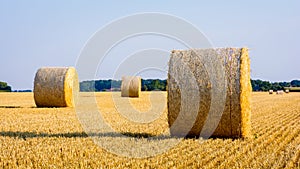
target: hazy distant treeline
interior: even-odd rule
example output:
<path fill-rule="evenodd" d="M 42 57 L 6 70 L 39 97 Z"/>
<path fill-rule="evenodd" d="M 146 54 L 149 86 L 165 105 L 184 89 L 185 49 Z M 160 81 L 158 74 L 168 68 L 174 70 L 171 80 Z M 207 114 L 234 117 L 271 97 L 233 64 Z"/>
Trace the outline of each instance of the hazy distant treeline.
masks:
<path fill-rule="evenodd" d="M 90 81 L 84 81 L 80 83 L 80 91 L 120 91 L 121 84 L 121 80 L 92 80 Z M 251 80 L 252 87 L 253 91 L 259 91 L 280 90 L 284 90 L 285 87 L 300 87 L 300 80 L 294 80 L 290 82 L 272 82 L 260 80 Z M 153 79 L 142 79 L 142 91 L 151 91 L 155 90 L 166 91 L 166 88 L 167 80 Z"/>
<path fill-rule="evenodd" d="M 80 82 L 80 91 L 86 92 L 101 91 L 120 91 L 121 85 L 121 80 L 91 80 L 89 81 L 84 81 Z M 280 90 L 284 90 L 284 88 L 291 87 L 300 87 L 300 80 L 293 80 L 290 82 L 272 82 L 260 80 L 251 80 L 252 87 L 253 91 L 264 91 L 275 90 L 273 91 Z M 155 79 L 142 79 L 142 91 L 152 91 L 156 90 L 161 91 L 166 91 L 167 80 Z M 1 82 L 0 80 L 0 92 L 11 92 L 12 90 L 11 86 L 10 86 L 5 82 Z M 14 90 L 14 92 L 31 92 L 31 90 Z"/>
<path fill-rule="evenodd" d="M 258 80 L 251 80 L 252 87 L 253 91 L 266 91 L 273 90 L 275 91 L 280 90 L 284 90 L 285 87 L 300 87 L 300 80 L 293 80 L 290 82 L 273 82 Z"/>
<path fill-rule="evenodd" d="M 120 91 L 121 85 L 121 80 L 92 80 L 90 81 L 86 81 L 80 82 L 80 91 L 90 92 L 93 91 Z M 157 90 L 162 91 L 166 91 L 166 84 L 167 84 L 166 80 L 154 79 L 142 79 L 142 91 L 152 91 Z"/>

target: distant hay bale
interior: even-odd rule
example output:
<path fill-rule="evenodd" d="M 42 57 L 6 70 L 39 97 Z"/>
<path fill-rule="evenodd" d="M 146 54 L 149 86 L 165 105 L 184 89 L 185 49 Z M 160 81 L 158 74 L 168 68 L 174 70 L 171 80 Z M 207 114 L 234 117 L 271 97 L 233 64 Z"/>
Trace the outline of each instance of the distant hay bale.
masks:
<path fill-rule="evenodd" d="M 281 95 L 285 94 L 284 93 L 284 91 L 282 90 L 278 90 L 276 93 L 276 94 Z"/>
<path fill-rule="evenodd" d="M 37 107 L 74 107 L 75 103 L 79 90 L 78 76 L 75 68 L 71 67 L 44 67 L 39 69 L 36 73 L 34 81 L 34 99 Z"/>
<path fill-rule="evenodd" d="M 289 93 L 289 90 L 287 89 L 286 88 L 285 93 Z"/>
<path fill-rule="evenodd" d="M 273 94 L 273 90 L 269 90 L 269 94 Z"/>
<path fill-rule="evenodd" d="M 137 76 L 124 76 L 123 78 L 122 76 L 121 92 L 121 96 L 124 97 L 139 97 L 141 90 L 141 78 Z"/>
<path fill-rule="evenodd" d="M 211 136 L 216 137 L 245 138 L 251 136 L 251 124 L 250 119 L 251 115 L 250 104 L 251 91 L 252 91 L 250 79 L 250 61 L 247 48 L 218 48 L 216 49 L 200 49 L 177 51 L 179 50 L 172 51 L 169 63 L 169 67 L 167 89 L 168 93 L 167 97 L 168 103 L 168 122 L 170 129 L 171 135 L 176 136 L 198 137 L 200 134 L 208 117 L 211 103 L 211 99 L 212 83 L 206 70 L 204 64 L 198 56 L 204 56 L 200 58 L 207 58 L 217 63 L 215 60 L 219 59 L 220 63 L 224 65 L 225 77 L 227 81 L 227 92 L 224 110 L 221 116 L 215 115 L 211 115 L 210 118 L 212 118 L 211 122 L 216 122 L 216 127 Z M 188 133 L 183 133 L 182 127 L 183 129 L 190 121 L 187 119 L 191 116 L 190 112 L 179 112 L 183 105 L 188 105 L 185 107 L 193 107 L 194 103 L 199 103 L 198 115 L 197 116 L 194 124 Z M 181 90 L 183 89 L 189 91 L 197 89 L 201 99 L 188 102 L 182 98 Z M 190 70 L 194 76 L 198 87 L 196 88 L 192 85 L 182 85 L 191 79 L 184 78 L 187 74 L 185 68 L 177 62 L 179 57 Z M 179 113 L 187 113 L 179 117 Z M 212 69 L 219 69 L 221 68 L 216 66 Z M 181 125 L 171 127 L 176 123 Z M 214 55 L 210 55 L 210 53 L 214 53 Z M 176 79 L 175 77 L 180 77 Z"/>

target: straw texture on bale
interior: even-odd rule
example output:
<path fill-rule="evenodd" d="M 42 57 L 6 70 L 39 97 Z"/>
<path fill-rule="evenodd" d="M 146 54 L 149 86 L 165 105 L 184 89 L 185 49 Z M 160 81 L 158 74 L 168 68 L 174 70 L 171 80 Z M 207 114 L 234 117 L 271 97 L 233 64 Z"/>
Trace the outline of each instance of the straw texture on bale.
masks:
<path fill-rule="evenodd" d="M 124 76 L 122 77 L 121 92 L 121 96 L 124 97 L 139 97 L 141 90 L 141 78 L 137 76 Z"/>
<path fill-rule="evenodd" d="M 77 96 L 79 91 L 79 87 L 78 76 L 75 68 L 71 67 L 43 67 L 38 70 L 35 76 L 34 83 L 34 99 L 37 107 L 74 107 Z"/>
<path fill-rule="evenodd" d="M 219 117 L 211 116 L 214 118 L 219 118 L 220 120 L 214 119 L 210 121 L 217 121 L 211 137 L 222 137 L 239 138 L 250 137 L 251 133 L 251 123 L 250 119 L 251 115 L 250 104 L 250 98 L 252 90 L 250 80 L 250 61 L 247 48 L 218 48 L 216 49 L 204 49 L 182 50 L 176 50 L 172 51 L 169 63 L 168 81 L 167 85 L 168 97 L 168 122 L 170 129 L 171 135 L 176 136 L 182 136 L 183 134 L 188 137 L 198 137 L 200 134 L 208 117 L 211 103 L 211 99 L 212 83 L 202 59 L 198 59 L 200 55 L 205 56 L 203 58 L 217 59 L 224 65 L 224 78 L 226 78 L 226 99 L 223 111 Z M 186 75 L 185 70 L 181 68 L 182 66 L 175 63 L 178 58 L 182 59 L 194 76 L 198 87 L 199 93 L 201 99 L 190 102 L 186 102 L 181 96 L 181 90 L 192 90 L 193 86 L 185 85 L 180 85 L 185 82 L 180 78 Z M 198 114 L 188 133 L 182 133 L 182 128 L 190 122 L 185 118 L 188 118 L 189 114 L 182 115 L 178 118 L 180 113 L 181 105 L 185 104 L 189 107 L 193 107 L 196 101 L 199 105 Z M 172 126 L 175 122 L 182 125 Z M 217 66 L 212 69 L 217 69 L 222 70 Z M 175 77 L 181 77 L 176 79 Z M 211 55 L 210 53 L 215 53 Z"/>

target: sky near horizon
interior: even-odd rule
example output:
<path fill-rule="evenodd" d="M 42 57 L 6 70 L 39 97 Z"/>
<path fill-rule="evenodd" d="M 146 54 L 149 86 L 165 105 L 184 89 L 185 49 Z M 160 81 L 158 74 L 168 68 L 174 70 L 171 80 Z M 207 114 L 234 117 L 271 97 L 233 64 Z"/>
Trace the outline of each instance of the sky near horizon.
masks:
<path fill-rule="evenodd" d="M 251 78 L 272 81 L 290 81 L 294 79 L 300 79 L 299 65 L 300 61 L 300 0 L 282 1 L 260 1 L 256 0 L 248 1 L 181 1 L 177 0 L 155 1 L 104 1 L 68 1 L 50 0 L 46 1 L 30 0 L 26 1 L 16 0 L 6 1 L 2 0 L 0 4 L 0 81 L 8 82 L 14 90 L 25 89 L 32 89 L 34 77 L 38 68 L 45 66 L 75 66 L 82 49 L 93 34 L 110 23 L 120 18 L 134 14 L 148 12 L 164 13 L 179 17 L 194 25 L 207 37 L 214 47 L 246 47 L 250 48 L 251 68 Z M 161 38 L 156 42 L 156 37 L 145 36 L 126 42 L 120 46 L 120 50 L 126 49 L 126 43 L 139 44 L 143 41 L 150 42 L 139 46 L 139 50 L 147 47 L 151 48 L 166 44 L 177 46 L 168 40 Z M 103 74 L 95 77 L 99 78 L 111 78 L 109 66 L 102 70 L 97 70 Z M 114 61 L 114 52 L 117 56 L 118 51 L 111 51 L 109 63 Z M 157 77 L 164 78 L 165 72 Z M 166 45 L 163 49 L 170 49 Z M 127 56 L 121 56 L 120 60 Z"/>

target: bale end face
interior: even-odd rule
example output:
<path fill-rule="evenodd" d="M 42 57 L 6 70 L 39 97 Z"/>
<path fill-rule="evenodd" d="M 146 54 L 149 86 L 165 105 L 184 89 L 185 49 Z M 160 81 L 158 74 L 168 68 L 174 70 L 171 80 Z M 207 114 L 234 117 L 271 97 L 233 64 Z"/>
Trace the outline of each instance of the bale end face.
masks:
<path fill-rule="evenodd" d="M 240 101 L 241 113 L 240 111 L 241 117 L 241 133 L 240 137 L 246 138 L 247 137 L 251 137 L 251 104 L 250 104 L 252 89 L 250 77 L 250 61 L 247 48 L 243 48 L 241 49 L 240 66 Z"/>

